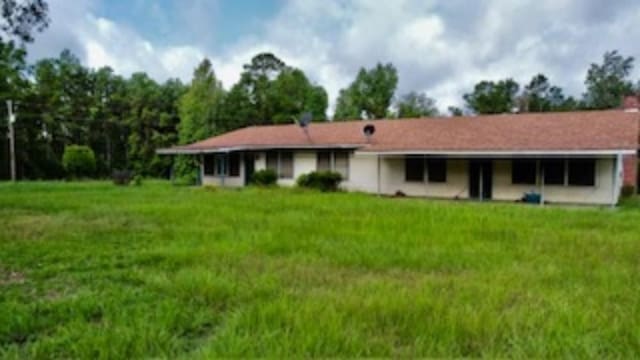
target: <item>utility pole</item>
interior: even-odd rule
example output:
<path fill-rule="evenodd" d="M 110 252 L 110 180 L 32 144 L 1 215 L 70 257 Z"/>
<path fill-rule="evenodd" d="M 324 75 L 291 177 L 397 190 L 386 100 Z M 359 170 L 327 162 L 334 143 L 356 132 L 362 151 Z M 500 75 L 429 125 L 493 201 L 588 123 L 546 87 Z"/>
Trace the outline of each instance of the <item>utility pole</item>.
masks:
<path fill-rule="evenodd" d="M 13 111 L 13 103 L 11 100 L 7 100 L 7 105 L 9 118 L 9 134 L 10 156 L 11 176 L 11 180 L 15 182 L 16 180 L 16 169 L 15 148 L 15 138 L 14 125 L 16 118 L 16 116 Z"/>

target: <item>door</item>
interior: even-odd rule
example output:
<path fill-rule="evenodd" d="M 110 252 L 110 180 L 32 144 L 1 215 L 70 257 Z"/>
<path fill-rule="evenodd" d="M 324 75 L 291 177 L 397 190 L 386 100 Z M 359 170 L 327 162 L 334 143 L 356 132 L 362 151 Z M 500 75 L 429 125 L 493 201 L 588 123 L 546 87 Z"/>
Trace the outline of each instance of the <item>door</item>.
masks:
<path fill-rule="evenodd" d="M 493 165 L 491 160 L 478 159 L 480 160 L 469 160 L 469 195 L 471 199 L 488 200 L 492 198 L 492 191 Z"/>
<path fill-rule="evenodd" d="M 244 181 L 245 185 L 249 185 L 251 183 L 255 169 L 255 155 L 252 153 L 245 153 L 244 156 Z"/>

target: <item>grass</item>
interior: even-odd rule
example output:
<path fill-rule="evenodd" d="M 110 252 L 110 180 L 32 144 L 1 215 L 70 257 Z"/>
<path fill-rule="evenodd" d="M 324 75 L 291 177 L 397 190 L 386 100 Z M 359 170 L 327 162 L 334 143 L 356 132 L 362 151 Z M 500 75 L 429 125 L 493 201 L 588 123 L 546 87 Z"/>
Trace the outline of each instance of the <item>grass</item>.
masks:
<path fill-rule="evenodd" d="M 192 358 L 227 357 L 415 357 L 639 357 L 640 348 L 640 202 L 630 202 L 621 209 L 530 207 L 523 205 L 383 199 L 361 194 L 328 194 L 282 189 L 219 190 L 178 187 L 159 182 L 120 189 L 108 183 L 38 183 L 0 184 L 0 358 L 122 358 L 145 357 Z"/>

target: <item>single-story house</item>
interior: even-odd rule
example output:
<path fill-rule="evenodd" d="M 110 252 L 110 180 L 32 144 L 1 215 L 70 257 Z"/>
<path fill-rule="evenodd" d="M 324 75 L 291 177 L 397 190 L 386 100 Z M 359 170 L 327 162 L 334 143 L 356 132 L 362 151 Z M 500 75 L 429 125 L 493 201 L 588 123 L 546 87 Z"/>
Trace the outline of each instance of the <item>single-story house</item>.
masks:
<path fill-rule="evenodd" d="M 636 108 L 604 111 L 511 114 L 461 117 L 312 123 L 305 127 L 295 124 L 246 127 L 188 145 L 158 150 L 159 154 L 193 154 L 201 159 L 201 179 L 204 184 L 239 187 L 247 185 L 255 171 L 267 168 L 277 172 L 280 185 L 292 186 L 298 176 L 317 170 L 332 170 L 344 175 L 342 187 L 347 190 L 389 195 L 400 193 L 410 196 L 441 198 L 515 201 L 532 192 L 544 202 L 553 203 L 616 205 L 623 185 L 635 186 L 637 182 L 637 162 L 640 114 Z"/>

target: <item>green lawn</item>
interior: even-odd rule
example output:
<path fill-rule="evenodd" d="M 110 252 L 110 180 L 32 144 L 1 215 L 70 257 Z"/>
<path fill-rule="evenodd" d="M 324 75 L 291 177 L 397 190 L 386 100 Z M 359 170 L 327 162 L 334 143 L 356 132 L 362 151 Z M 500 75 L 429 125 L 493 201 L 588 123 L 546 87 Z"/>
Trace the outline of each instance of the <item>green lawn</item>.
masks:
<path fill-rule="evenodd" d="M 388 199 L 359 194 L 327 194 L 281 189 L 216 190 L 201 188 L 173 187 L 167 183 L 149 182 L 140 187 L 117 188 L 109 183 L 0 183 L 0 358 L 78 358 L 288 356 L 570 357 L 640 357 L 640 208 L 629 205 L 621 209 L 547 208 L 507 204 L 426 201 L 418 199 Z"/>

